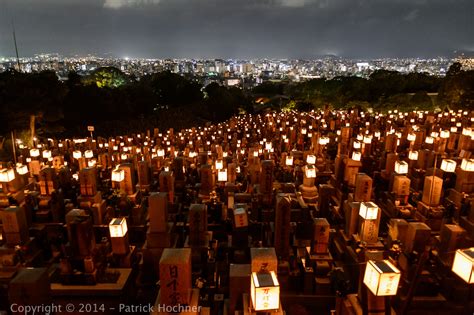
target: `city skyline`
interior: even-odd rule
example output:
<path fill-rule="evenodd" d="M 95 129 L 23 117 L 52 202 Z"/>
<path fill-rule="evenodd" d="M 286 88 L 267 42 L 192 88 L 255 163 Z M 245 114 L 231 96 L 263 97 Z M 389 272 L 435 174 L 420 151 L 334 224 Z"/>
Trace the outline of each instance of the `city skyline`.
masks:
<path fill-rule="evenodd" d="M 0 56 L 14 56 L 11 21 L 15 23 L 20 56 L 32 56 L 36 54 L 57 52 L 64 55 L 103 55 L 109 53 L 117 57 L 148 58 L 294 58 L 309 59 L 327 55 L 358 59 L 393 58 L 401 57 L 428 58 L 440 56 L 452 57 L 455 52 L 474 52 L 472 18 L 474 5 L 471 1 L 461 0 L 442 1 L 438 0 L 389 0 L 382 3 L 376 1 L 318 0 L 252 0 L 237 1 L 207 0 L 198 1 L 182 0 L 104 0 L 70 1 L 46 0 L 40 3 L 30 0 L 2 0 L 1 4 L 4 17 L 0 23 Z"/>

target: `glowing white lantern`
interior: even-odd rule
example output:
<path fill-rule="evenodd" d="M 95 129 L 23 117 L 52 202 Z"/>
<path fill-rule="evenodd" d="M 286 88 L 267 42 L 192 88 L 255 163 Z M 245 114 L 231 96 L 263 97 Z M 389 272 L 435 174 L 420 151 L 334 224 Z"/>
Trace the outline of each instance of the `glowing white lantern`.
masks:
<path fill-rule="evenodd" d="M 398 174 L 407 174 L 408 172 L 408 163 L 407 163 L 404 161 L 396 161 L 395 164 L 395 172 Z"/>
<path fill-rule="evenodd" d="M 33 148 L 35 149 L 31 149 L 30 152 L 30 156 L 33 157 L 37 157 L 41 154 L 40 153 L 39 149 Z"/>
<path fill-rule="evenodd" d="M 434 138 L 430 136 L 427 136 L 425 140 L 425 143 L 429 144 L 433 144 L 434 142 Z"/>
<path fill-rule="evenodd" d="M 285 162 L 286 166 L 292 166 L 293 164 L 293 156 L 286 156 L 286 160 Z"/>
<path fill-rule="evenodd" d="M 115 218 L 110 221 L 109 226 L 110 237 L 124 237 L 127 233 L 128 229 L 126 219 L 124 218 Z"/>
<path fill-rule="evenodd" d="M 356 140 L 353 144 L 353 148 L 356 149 L 360 149 L 361 147 L 361 143 L 357 141 Z"/>
<path fill-rule="evenodd" d="M 85 158 L 92 158 L 93 156 L 93 151 L 91 150 L 86 150 L 84 154 Z"/>
<path fill-rule="evenodd" d="M 220 169 L 222 170 L 218 170 L 218 181 L 221 182 L 226 182 L 227 180 L 227 169 Z"/>
<path fill-rule="evenodd" d="M 306 160 L 307 164 L 308 164 L 312 165 L 316 163 L 316 156 L 314 155 L 307 155 Z"/>
<path fill-rule="evenodd" d="M 440 137 L 446 139 L 450 137 L 450 131 L 446 130 L 442 130 L 440 133 Z"/>
<path fill-rule="evenodd" d="M 407 140 L 410 141 L 411 141 L 411 142 L 416 140 L 416 134 L 414 133 L 410 133 L 409 135 L 408 133 Z"/>
<path fill-rule="evenodd" d="M 449 159 L 443 159 L 440 167 L 443 171 L 448 172 L 455 172 L 456 167 L 457 163 L 453 160 Z"/>
<path fill-rule="evenodd" d="M 380 139 L 381 135 L 380 131 L 376 131 L 374 134 L 375 137 L 379 139 Z"/>
<path fill-rule="evenodd" d="M 128 155 L 124 153 L 122 154 L 121 155 L 121 159 L 122 161 L 127 160 L 128 156 Z"/>
<path fill-rule="evenodd" d="M 370 136 L 365 136 L 363 139 L 363 143 L 367 144 L 371 144 L 372 140 L 372 137 Z"/>
<path fill-rule="evenodd" d="M 455 254 L 452 269 L 453 272 L 466 282 L 470 284 L 474 284 L 474 247 L 467 249 L 458 249 Z"/>
<path fill-rule="evenodd" d="M 158 149 L 157 154 L 158 157 L 164 157 L 165 155 L 165 150 L 163 149 Z"/>
<path fill-rule="evenodd" d="M 28 167 L 26 165 L 18 164 L 16 167 L 17 173 L 21 175 L 24 175 L 28 173 Z"/>
<path fill-rule="evenodd" d="M 218 170 L 222 170 L 223 168 L 223 161 L 221 160 L 216 160 L 215 164 L 215 168 Z"/>
<path fill-rule="evenodd" d="M 259 272 L 260 273 L 252 272 L 251 281 L 251 298 L 254 310 L 259 311 L 274 310 L 279 309 L 280 305 L 280 289 L 279 285 L 278 280 L 274 271 L 271 271 L 267 273 Z"/>
<path fill-rule="evenodd" d="M 471 172 L 474 171 L 474 159 L 463 159 L 461 165 L 461 169 L 465 171 Z"/>
<path fill-rule="evenodd" d="M 360 205 L 359 214 L 361 217 L 367 220 L 376 220 L 378 216 L 379 207 L 374 203 L 372 202 L 362 202 Z"/>
<path fill-rule="evenodd" d="M 92 159 L 88 161 L 88 167 L 95 167 L 96 163 L 97 163 L 96 159 Z"/>
<path fill-rule="evenodd" d="M 318 142 L 319 142 L 320 145 L 325 145 L 329 143 L 329 138 L 327 137 L 320 137 Z"/>
<path fill-rule="evenodd" d="M 418 151 L 409 151 L 409 156 L 408 158 L 413 161 L 414 161 L 418 160 Z"/>
<path fill-rule="evenodd" d="M 42 153 L 42 157 L 45 159 L 47 159 L 51 158 L 52 155 L 50 150 L 44 150 Z"/>
<path fill-rule="evenodd" d="M 113 169 L 111 177 L 112 181 L 117 182 L 122 182 L 124 180 L 125 174 L 124 170 L 122 169 Z"/>
<path fill-rule="evenodd" d="M 361 159 L 361 153 L 356 151 L 355 150 L 352 154 L 352 160 L 356 161 L 360 161 Z"/>
<path fill-rule="evenodd" d="M 316 168 L 313 166 L 306 166 L 305 173 L 306 178 L 316 178 Z"/>
<path fill-rule="evenodd" d="M 391 296 L 396 295 L 401 275 L 400 271 L 388 260 L 376 261 L 369 260 L 367 263 L 363 282 L 372 293 L 377 296 Z"/>
<path fill-rule="evenodd" d="M 471 136 L 471 132 L 472 132 L 471 128 L 463 128 L 462 133 L 463 135 L 467 136 Z"/>
<path fill-rule="evenodd" d="M 78 159 L 82 157 L 82 155 L 81 151 L 77 150 L 76 150 L 74 151 L 73 152 L 73 157 L 74 159 Z"/>
<path fill-rule="evenodd" d="M 270 142 L 266 142 L 265 145 L 265 149 L 267 150 L 271 150 L 272 148 L 272 143 Z"/>
<path fill-rule="evenodd" d="M 457 132 L 457 127 L 451 127 L 450 130 L 450 132 L 455 133 Z"/>
<path fill-rule="evenodd" d="M 15 179 L 15 173 L 13 169 L 0 169 L 0 182 L 6 183 L 10 182 Z"/>

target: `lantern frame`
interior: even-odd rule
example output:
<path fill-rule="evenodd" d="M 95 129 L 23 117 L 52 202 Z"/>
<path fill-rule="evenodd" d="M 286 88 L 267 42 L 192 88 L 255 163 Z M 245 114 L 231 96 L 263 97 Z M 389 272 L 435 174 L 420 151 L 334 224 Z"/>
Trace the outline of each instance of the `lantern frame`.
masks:
<path fill-rule="evenodd" d="M 127 233 L 128 229 L 126 220 L 125 216 L 121 218 L 114 218 L 110 221 L 109 226 L 109 230 L 110 236 L 111 238 L 116 237 L 124 237 Z"/>
<path fill-rule="evenodd" d="M 388 260 L 377 261 L 369 260 L 366 266 L 363 282 L 366 286 L 374 295 L 379 296 L 395 296 L 398 290 L 398 286 L 401 276 L 401 272 Z"/>
<path fill-rule="evenodd" d="M 470 284 L 474 284 L 474 247 L 466 249 L 460 249 L 456 250 L 456 251 L 452 267 L 453 272 L 467 283 Z"/>

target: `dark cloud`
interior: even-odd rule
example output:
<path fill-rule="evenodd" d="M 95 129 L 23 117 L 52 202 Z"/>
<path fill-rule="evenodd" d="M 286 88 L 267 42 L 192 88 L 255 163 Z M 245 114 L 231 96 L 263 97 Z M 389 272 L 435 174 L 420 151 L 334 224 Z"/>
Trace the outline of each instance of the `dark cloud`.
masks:
<path fill-rule="evenodd" d="M 470 0 L 40 0 L 0 0 L 0 55 L 13 55 L 10 20 L 14 19 L 17 31 L 20 54 L 27 55 L 44 52 L 57 52 L 65 54 L 112 53 L 118 56 L 157 57 L 271 57 L 309 58 L 324 54 L 336 54 L 350 57 L 417 56 L 423 57 L 445 55 L 455 50 L 474 50 L 474 31 L 473 22 L 474 2 Z"/>

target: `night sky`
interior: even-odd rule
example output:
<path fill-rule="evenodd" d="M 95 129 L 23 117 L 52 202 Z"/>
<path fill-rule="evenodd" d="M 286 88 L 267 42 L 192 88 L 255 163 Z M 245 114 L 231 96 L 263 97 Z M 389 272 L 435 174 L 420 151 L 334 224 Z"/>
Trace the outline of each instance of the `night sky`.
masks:
<path fill-rule="evenodd" d="M 15 23 L 20 56 L 55 52 L 67 55 L 104 54 L 109 53 L 117 57 L 178 58 L 311 58 L 329 54 L 352 58 L 452 56 L 453 50 L 474 51 L 474 0 L 469 0 L 0 0 L 0 56 L 14 56 L 11 28 L 11 18 Z"/>

